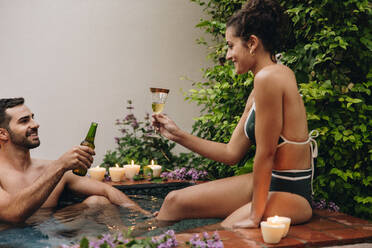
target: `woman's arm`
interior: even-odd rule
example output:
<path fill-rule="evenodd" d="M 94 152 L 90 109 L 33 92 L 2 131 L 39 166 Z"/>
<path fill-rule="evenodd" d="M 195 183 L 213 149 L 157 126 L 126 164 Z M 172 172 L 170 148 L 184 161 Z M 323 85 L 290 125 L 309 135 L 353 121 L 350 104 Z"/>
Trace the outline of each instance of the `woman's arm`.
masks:
<path fill-rule="evenodd" d="M 283 92 L 282 85 L 286 83 L 283 81 L 284 77 L 275 73 L 263 72 L 260 74 L 256 75 L 254 86 L 256 94 L 255 96 L 256 112 L 255 126 L 256 148 L 256 152 L 254 161 L 253 176 L 253 194 L 250 218 L 257 227 L 264 213 L 271 179 L 271 173 L 274 166 L 274 162 L 278 141 L 283 125 Z"/>
<path fill-rule="evenodd" d="M 153 115 L 154 120 L 153 124 L 160 132 L 165 137 L 182 145 L 190 150 L 210 159 L 227 164 L 233 165 L 240 161 L 250 147 L 250 143 L 244 132 L 244 123 L 246 119 L 253 102 L 252 93 L 247 102 L 245 110 L 238 124 L 235 128 L 229 143 L 222 143 L 206 140 L 190 134 L 182 130 L 168 117 L 162 114 Z"/>

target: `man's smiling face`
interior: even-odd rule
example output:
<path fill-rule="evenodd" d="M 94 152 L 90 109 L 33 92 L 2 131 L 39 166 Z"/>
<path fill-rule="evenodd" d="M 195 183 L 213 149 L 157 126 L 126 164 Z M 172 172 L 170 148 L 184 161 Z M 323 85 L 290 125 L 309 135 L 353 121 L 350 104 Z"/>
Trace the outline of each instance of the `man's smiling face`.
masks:
<path fill-rule="evenodd" d="M 27 106 L 23 105 L 19 105 L 12 108 L 7 109 L 6 112 L 7 115 L 10 116 L 10 121 L 7 130 L 10 136 L 10 141 L 15 145 L 25 148 L 30 149 L 38 147 L 40 144 L 38 133 L 39 124 L 34 120 L 34 115 Z"/>

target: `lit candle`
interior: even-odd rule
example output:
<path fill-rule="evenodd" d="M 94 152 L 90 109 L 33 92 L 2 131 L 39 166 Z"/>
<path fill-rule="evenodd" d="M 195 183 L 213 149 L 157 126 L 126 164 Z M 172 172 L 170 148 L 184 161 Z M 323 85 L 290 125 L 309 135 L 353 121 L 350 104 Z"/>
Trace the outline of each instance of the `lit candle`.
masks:
<path fill-rule="evenodd" d="M 285 237 L 287 234 L 288 233 L 291 221 L 291 219 L 287 217 L 277 216 L 273 216 L 275 217 L 271 217 L 267 218 L 267 222 L 273 224 L 283 224 L 285 225 L 285 229 L 284 229 L 282 237 Z"/>
<path fill-rule="evenodd" d="M 162 171 L 162 166 L 158 165 L 156 165 L 154 164 L 154 160 L 151 160 L 151 165 L 148 165 L 149 169 L 150 167 L 153 173 L 153 177 L 160 177 L 161 169 Z"/>
<path fill-rule="evenodd" d="M 140 165 L 138 165 L 134 164 L 134 162 L 132 159 L 131 164 L 125 165 L 124 168 L 125 172 L 125 176 L 129 179 L 133 179 L 135 175 L 137 175 L 138 174 L 140 169 Z"/>
<path fill-rule="evenodd" d="M 113 182 L 117 182 L 121 181 L 123 177 L 125 172 L 124 168 L 119 167 L 119 165 L 117 164 L 115 164 L 115 167 L 111 167 L 109 168 L 109 172 L 111 179 Z"/>
<path fill-rule="evenodd" d="M 88 170 L 89 172 L 90 177 L 99 181 L 102 181 L 104 178 L 106 171 L 106 169 L 101 167 L 93 167 Z"/>
<path fill-rule="evenodd" d="M 279 243 L 282 237 L 284 229 L 285 229 L 285 224 L 275 224 L 264 221 L 263 220 L 260 224 L 261 228 L 261 232 L 263 237 L 264 242 L 267 243 L 274 244 Z"/>

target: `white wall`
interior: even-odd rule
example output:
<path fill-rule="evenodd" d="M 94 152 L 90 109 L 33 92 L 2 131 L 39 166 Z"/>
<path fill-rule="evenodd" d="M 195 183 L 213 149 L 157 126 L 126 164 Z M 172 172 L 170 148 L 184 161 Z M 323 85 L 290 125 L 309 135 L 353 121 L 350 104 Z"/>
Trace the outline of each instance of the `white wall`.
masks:
<path fill-rule="evenodd" d="M 183 75 L 196 80 L 201 80 L 201 68 L 206 66 L 206 48 L 195 43 L 196 38 L 203 35 L 202 31 L 194 27 L 202 15 L 201 7 L 187 0 L 0 0 L 0 98 L 23 96 L 40 124 L 39 134 L 41 139 L 41 146 L 32 151 L 33 156 L 42 158 L 55 159 L 71 147 L 79 143 L 84 137 L 92 120 L 99 123 L 96 138 L 96 153 L 95 164 L 100 164 L 106 151 L 115 147 L 114 137 L 120 134 L 114 124 L 116 119 L 122 117 L 127 113 L 126 103 L 129 98 L 134 101 L 135 113 L 141 120 L 146 112 L 151 112 L 151 105 L 149 87 L 163 87 L 171 89 L 165 111 L 170 116 L 183 128 L 190 131 L 194 118 L 200 113 L 195 105 L 185 101 L 180 89 L 186 90 L 191 88 L 191 83 L 180 79 Z"/>

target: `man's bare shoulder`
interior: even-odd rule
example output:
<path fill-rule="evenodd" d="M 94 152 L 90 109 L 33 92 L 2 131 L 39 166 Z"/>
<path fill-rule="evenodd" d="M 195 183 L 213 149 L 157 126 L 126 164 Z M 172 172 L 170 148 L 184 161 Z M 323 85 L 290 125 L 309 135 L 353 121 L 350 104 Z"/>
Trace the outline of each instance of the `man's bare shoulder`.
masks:
<path fill-rule="evenodd" d="M 50 165 L 53 161 L 53 160 L 42 159 L 38 158 L 32 158 L 32 166 L 37 167 L 42 167 Z"/>

